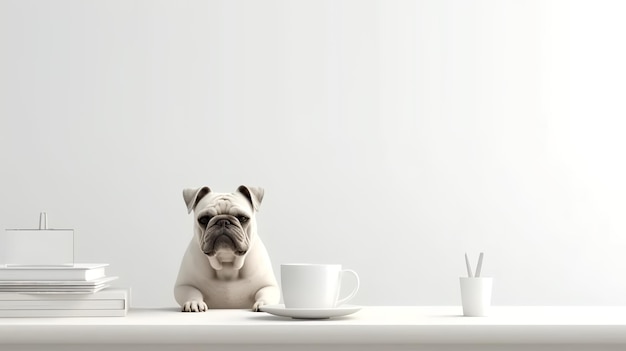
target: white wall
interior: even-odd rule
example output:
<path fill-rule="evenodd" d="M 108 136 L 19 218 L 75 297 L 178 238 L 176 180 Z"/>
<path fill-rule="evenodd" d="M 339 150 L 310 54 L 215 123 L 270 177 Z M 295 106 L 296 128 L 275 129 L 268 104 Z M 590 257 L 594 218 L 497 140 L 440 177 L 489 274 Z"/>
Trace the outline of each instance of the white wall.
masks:
<path fill-rule="evenodd" d="M 239 184 L 262 185 L 267 191 L 259 216 L 260 231 L 278 271 L 279 263 L 293 261 L 337 262 L 361 272 L 362 286 L 356 304 L 459 304 L 458 277 L 464 274 L 463 253 L 486 252 L 484 273 L 495 277 L 494 304 L 623 304 L 626 299 L 626 192 L 625 137 L 626 50 L 623 44 L 625 3 L 620 1 L 288 1 L 16 1 L 0 0 L 0 228 L 36 227 L 39 210 L 47 210 L 51 227 L 76 229 L 78 261 L 110 263 L 109 273 L 121 276 L 118 286 L 133 286 L 135 306 L 175 305 L 171 291 L 183 251 L 191 236 L 191 222 L 180 193 L 183 188 L 207 185 L 218 191 L 233 191 Z"/>

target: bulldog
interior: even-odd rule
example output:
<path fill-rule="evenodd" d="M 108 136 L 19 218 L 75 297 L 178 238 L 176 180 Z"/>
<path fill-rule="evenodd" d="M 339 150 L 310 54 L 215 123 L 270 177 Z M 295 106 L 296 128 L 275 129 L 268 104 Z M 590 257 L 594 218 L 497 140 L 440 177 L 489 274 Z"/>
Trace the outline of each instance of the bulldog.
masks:
<path fill-rule="evenodd" d="M 194 234 L 183 256 L 174 291 L 175 298 L 184 312 L 202 312 L 212 308 L 250 308 L 254 311 L 259 311 L 260 307 L 266 304 L 275 304 L 279 302 L 280 292 L 266 248 L 257 234 L 255 215 L 258 210 L 264 195 L 264 189 L 257 187 L 249 187 L 241 185 L 235 193 L 214 193 L 207 187 L 183 190 L 183 196 L 189 213 L 194 212 L 193 230 Z"/>

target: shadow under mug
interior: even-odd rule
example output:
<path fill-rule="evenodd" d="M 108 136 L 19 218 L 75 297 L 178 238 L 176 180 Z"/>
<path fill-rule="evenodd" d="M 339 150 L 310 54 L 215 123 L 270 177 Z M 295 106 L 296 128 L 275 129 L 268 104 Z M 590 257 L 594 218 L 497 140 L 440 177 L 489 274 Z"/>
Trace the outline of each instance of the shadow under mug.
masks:
<path fill-rule="evenodd" d="M 359 288 L 360 283 L 358 274 L 354 270 L 345 269 L 339 264 L 281 264 L 281 286 L 285 308 L 334 308 L 352 299 L 356 294 Z M 356 284 L 352 291 L 345 297 L 339 298 L 341 288 L 343 279 L 347 275 L 351 275 L 355 278 Z"/>

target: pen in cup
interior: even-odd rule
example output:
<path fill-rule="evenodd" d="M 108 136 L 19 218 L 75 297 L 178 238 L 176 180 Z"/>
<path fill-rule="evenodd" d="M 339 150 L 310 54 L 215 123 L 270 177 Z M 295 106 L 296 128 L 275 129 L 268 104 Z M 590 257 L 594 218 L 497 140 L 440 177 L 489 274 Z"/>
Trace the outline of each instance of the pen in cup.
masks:
<path fill-rule="evenodd" d="M 468 277 L 471 278 L 473 277 L 472 271 L 467 254 L 466 252 L 465 255 L 466 268 L 467 268 Z"/>
<path fill-rule="evenodd" d="M 485 253 L 481 252 L 479 258 L 477 266 L 476 271 L 475 277 L 480 277 L 482 266 L 483 258 L 484 254 Z"/>

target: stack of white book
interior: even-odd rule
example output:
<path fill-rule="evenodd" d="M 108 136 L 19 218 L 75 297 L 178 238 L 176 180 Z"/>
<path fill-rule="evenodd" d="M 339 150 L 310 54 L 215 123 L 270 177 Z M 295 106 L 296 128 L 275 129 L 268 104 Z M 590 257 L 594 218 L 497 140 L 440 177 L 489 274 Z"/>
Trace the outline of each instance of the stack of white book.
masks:
<path fill-rule="evenodd" d="M 0 317 L 47 317 L 92 316 L 125 316 L 128 308 L 128 291 L 121 289 L 108 289 L 109 283 L 118 277 L 107 277 L 105 273 L 106 264 L 76 264 L 65 266 L 8 266 L 0 267 Z"/>

